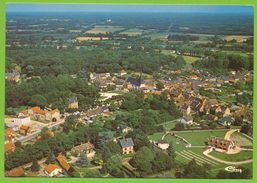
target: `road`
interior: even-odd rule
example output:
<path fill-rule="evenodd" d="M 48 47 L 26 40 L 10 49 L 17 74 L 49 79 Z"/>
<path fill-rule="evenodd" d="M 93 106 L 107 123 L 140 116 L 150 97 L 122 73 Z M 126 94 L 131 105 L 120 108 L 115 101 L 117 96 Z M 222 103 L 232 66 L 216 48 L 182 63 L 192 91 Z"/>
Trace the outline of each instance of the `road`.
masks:
<path fill-rule="evenodd" d="M 30 134 L 26 136 L 22 136 L 22 137 L 16 139 L 16 141 L 20 141 L 22 143 L 26 142 L 33 139 L 34 138 L 41 132 L 41 129 L 37 131 Z M 46 127 L 48 127 L 48 129 L 51 129 L 60 125 L 64 123 L 64 119 L 61 120 L 61 121 L 53 123 L 48 124 Z"/>

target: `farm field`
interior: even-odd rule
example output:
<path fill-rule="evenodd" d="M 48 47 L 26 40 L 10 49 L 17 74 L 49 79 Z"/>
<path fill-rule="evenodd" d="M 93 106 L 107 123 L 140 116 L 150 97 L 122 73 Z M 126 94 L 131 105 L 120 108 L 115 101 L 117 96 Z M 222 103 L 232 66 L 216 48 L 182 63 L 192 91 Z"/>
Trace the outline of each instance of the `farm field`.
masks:
<path fill-rule="evenodd" d="M 241 56 L 248 57 L 248 54 L 244 52 L 238 51 L 222 51 L 223 53 L 230 54 L 236 54 Z"/>
<path fill-rule="evenodd" d="M 112 26 L 102 25 L 98 25 L 93 28 L 87 31 L 86 32 L 86 33 L 93 34 L 105 34 L 109 32 L 110 33 L 114 33 L 114 32 L 123 30 L 124 28 L 120 26 Z"/>
<path fill-rule="evenodd" d="M 94 37 L 87 36 L 83 37 L 77 37 L 76 40 L 80 42 L 83 41 L 95 41 L 108 40 L 108 38 L 106 37 Z"/>
<path fill-rule="evenodd" d="M 222 153 L 215 151 L 213 151 L 209 154 L 220 159 L 227 161 L 233 161 L 231 162 L 241 161 L 245 160 L 252 159 L 252 151 L 242 151 L 236 154 L 228 154 Z"/>
<path fill-rule="evenodd" d="M 228 36 L 224 36 L 224 40 L 229 41 L 233 40 L 234 39 L 238 42 L 243 42 L 247 40 L 247 39 L 252 37 L 253 36 L 249 36 L 235 35 L 232 35 Z"/>
<path fill-rule="evenodd" d="M 120 34 L 131 36 L 135 36 L 142 35 L 142 34 L 144 31 L 144 30 L 136 28 L 131 28 L 133 29 L 129 29 L 122 32 Z"/>
<path fill-rule="evenodd" d="M 186 62 L 187 64 L 191 64 L 197 60 L 201 59 L 199 57 L 189 56 L 182 56 Z M 175 57 L 179 56 L 177 54 L 172 52 L 173 51 L 167 50 L 162 50 L 161 53 L 165 55 L 170 55 Z"/>

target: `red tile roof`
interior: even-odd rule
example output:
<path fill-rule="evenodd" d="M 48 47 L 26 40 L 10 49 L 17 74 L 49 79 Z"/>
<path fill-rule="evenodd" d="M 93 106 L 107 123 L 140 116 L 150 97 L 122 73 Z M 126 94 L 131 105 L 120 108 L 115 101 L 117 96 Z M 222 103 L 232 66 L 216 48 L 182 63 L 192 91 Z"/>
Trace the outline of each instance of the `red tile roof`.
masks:
<path fill-rule="evenodd" d="M 19 167 L 15 168 L 11 170 L 6 174 L 9 176 L 16 177 L 23 176 L 24 175 L 24 171 L 22 167 Z"/>
<path fill-rule="evenodd" d="M 49 173 L 53 172 L 55 169 L 61 169 L 58 165 L 54 164 L 49 164 L 43 169 Z"/>

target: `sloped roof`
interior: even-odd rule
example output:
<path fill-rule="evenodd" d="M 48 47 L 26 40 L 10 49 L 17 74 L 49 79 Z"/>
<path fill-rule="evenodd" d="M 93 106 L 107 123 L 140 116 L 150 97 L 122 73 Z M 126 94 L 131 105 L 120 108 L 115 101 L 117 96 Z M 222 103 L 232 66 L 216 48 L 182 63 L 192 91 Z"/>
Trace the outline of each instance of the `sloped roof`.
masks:
<path fill-rule="evenodd" d="M 65 169 L 67 172 L 71 167 L 64 156 L 60 153 L 56 158 L 58 162 L 59 162 L 63 169 Z"/>
<path fill-rule="evenodd" d="M 7 173 L 8 176 L 17 177 L 25 175 L 24 174 L 24 169 L 22 167 L 19 167 L 15 168 L 11 170 Z"/>
<path fill-rule="evenodd" d="M 4 147 L 5 153 L 12 151 L 15 149 L 15 144 L 11 142 L 9 142 L 5 144 Z"/>
<path fill-rule="evenodd" d="M 30 127 L 26 125 L 22 125 L 21 124 L 20 129 L 24 130 L 28 130 Z"/>
<path fill-rule="evenodd" d="M 58 165 L 54 164 L 49 164 L 44 168 L 46 172 L 47 171 L 49 173 L 53 172 L 55 169 L 61 169 Z"/>
<path fill-rule="evenodd" d="M 141 79 L 139 78 L 128 77 L 127 82 L 131 83 L 131 84 L 139 87 L 144 81 L 141 77 Z"/>
<path fill-rule="evenodd" d="M 133 142 L 132 138 L 122 138 L 124 139 L 120 139 L 119 142 L 122 148 L 124 148 L 134 146 L 134 142 Z"/>

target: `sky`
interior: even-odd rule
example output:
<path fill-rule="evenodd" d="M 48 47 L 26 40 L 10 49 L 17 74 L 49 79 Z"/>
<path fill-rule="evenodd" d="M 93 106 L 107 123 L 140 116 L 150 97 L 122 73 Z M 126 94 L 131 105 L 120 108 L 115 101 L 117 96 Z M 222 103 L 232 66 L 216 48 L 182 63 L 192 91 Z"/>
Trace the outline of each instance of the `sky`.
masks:
<path fill-rule="evenodd" d="M 201 5 L 145 5 L 124 5 L 126 4 L 115 5 L 107 4 L 109 5 L 99 4 L 42 4 L 19 4 L 8 3 L 6 6 L 6 13 L 13 12 L 171 12 L 196 13 L 194 12 L 203 13 L 232 13 L 249 14 L 253 14 L 253 6 L 233 6 Z"/>

